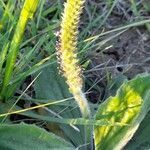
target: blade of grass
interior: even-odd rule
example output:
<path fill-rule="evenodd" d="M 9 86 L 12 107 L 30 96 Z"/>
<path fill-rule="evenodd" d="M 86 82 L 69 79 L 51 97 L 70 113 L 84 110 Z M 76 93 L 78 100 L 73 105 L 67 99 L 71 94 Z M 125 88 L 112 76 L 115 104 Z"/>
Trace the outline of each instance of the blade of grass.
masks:
<path fill-rule="evenodd" d="M 8 32 L 5 33 L 5 35 L 3 35 L 4 40 L 2 48 L 2 51 L 0 53 L 0 74 L 2 72 L 2 68 L 3 64 L 6 59 L 6 56 L 9 48 L 10 42 L 8 39 L 9 39 L 12 29 L 11 27 Z"/>
<path fill-rule="evenodd" d="M 76 125 L 88 125 L 109 126 L 125 126 L 128 124 L 124 124 L 117 122 L 111 122 L 105 121 L 105 118 L 104 118 L 100 120 L 89 119 L 79 118 L 71 119 L 73 118 L 68 119 L 64 118 L 63 119 L 50 117 L 48 116 L 39 115 L 35 113 L 30 111 L 31 110 L 37 109 L 43 107 L 47 107 L 45 106 L 51 105 L 62 102 L 64 102 L 67 100 L 65 99 L 63 100 L 58 101 L 47 103 L 48 104 L 43 104 L 36 106 L 24 109 L 19 108 L 21 107 L 16 106 L 15 111 L 10 112 L 8 113 L 0 114 L 0 117 L 3 117 L 14 114 L 20 114 L 30 117 L 45 121 L 59 123 L 63 124 Z"/>
<path fill-rule="evenodd" d="M 145 19 L 147 20 L 143 20 L 136 22 L 126 25 L 113 29 L 109 31 L 103 32 L 95 36 L 90 37 L 85 40 L 84 41 L 84 42 L 88 42 L 89 41 L 93 42 L 99 38 L 100 37 L 111 33 L 126 29 L 139 26 L 149 23 L 150 23 L 150 19 Z"/>
<path fill-rule="evenodd" d="M 24 52 L 26 53 L 20 54 L 21 56 L 20 55 L 20 59 L 17 64 L 17 65 L 14 70 L 14 74 L 19 74 L 19 72 L 25 69 L 29 65 L 28 61 L 29 62 L 32 60 L 30 59 L 36 58 L 35 53 L 40 50 L 40 49 L 46 40 L 46 36 L 45 35 L 41 36 L 41 37 L 37 42 L 32 49 L 27 47 L 26 49 L 28 50 Z"/>
<path fill-rule="evenodd" d="M 37 16 L 37 21 L 36 28 L 40 27 L 39 26 L 40 20 L 42 13 L 43 8 L 45 1 L 46 0 L 42 0 L 40 4 L 39 13 L 38 18 Z"/>
<path fill-rule="evenodd" d="M 37 8 L 39 1 L 39 0 L 32 1 L 28 0 L 26 0 L 23 7 L 18 21 L 14 35 L 12 41 L 10 45 L 10 49 L 7 60 L 6 64 L 6 68 L 3 82 L 2 87 L 1 93 L 1 97 L 5 99 L 5 98 L 7 87 L 11 78 L 14 66 L 16 61 L 17 55 L 22 38 L 25 30 L 25 28 L 29 19 L 33 19 L 32 18 Z"/>
<path fill-rule="evenodd" d="M 56 61 L 51 61 L 53 62 L 49 61 L 55 54 L 50 56 L 49 56 L 42 60 L 38 63 L 33 66 L 28 70 L 27 71 L 20 74 L 11 80 L 9 84 L 10 84 L 10 85 L 15 83 L 26 78 L 26 77 L 35 73 L 48 66 L 54 63 L 56 63 Z"/>
<path fill-rule="evenodd" d="M 40 72 L 35 79 L 30 83 L 24 91 L 17 99 L 10 109 L 9 109 L 8 113 L 13 109 L 20 99 L 28 89 L 35 81 L 38 77 L 40 74 Z M 7 117 L 7 115 L 3 118 L 2 123 Z"/>
<path fill-rule="evenodd" d="M 6 23 L 7 22 L 8 23 L 9 18 L 12 22 L 13 21 L 13 17 L 14 18 L 12 14 L 13 11 L 15 6 L 16 0 L 10 0 L 6 3 L 8 4 L 6 6 L 5 3 L 1 0 L 0 1 L 0 2 L 3 6 L 4 8 L 4 12 L 1 20 L 0 21 L 0 30 L 2 30 Z"/>
<path fill-rule="evenodd" d="M 51 56 L 48 57 L 42 60 L 38 63 L 33 66 L 28 70 L 24 72 L 19 74 L 19 75 L 15 77 L 11 80 L 10 79 L 9 85 L 9 89 L 7 91 L 7 95 L 5 95 L 6 100 L 7 99 L 11 96 L 12 96 L 18 86 L 20 86 L 20 84 L 26 77 L 35 73 L 48 66 L 54 63 L 57 63 L 55 62 L 47 61 L 49 60 Z"/>
<path fill-rule="evenodd" d="M 100 16 L 96 18 L 93 18 L 95 19 L 91 21 L 93 22 L 89 23 L 89 24 L 83 31 L 80 36 L 82 37 L 82 36 L 87 34 L 87 33 L 94 24 L 99 24 L 98 28 L 98 29 L 102 27 L 110 15 L 116 5 L 118 1 L 119 0 L 115 0 L 110 8 L 108 12 L 106 12 Z M 99 23 L 100 19 L 102 21 Z"/>

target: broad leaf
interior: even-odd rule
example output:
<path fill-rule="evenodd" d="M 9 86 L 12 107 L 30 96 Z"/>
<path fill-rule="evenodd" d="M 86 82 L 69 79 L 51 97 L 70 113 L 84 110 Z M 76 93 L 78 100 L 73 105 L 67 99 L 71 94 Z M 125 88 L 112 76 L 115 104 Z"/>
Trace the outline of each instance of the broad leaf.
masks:
<path fill-rule="evenodd" d="M 123 84 L 119 90 L 118 90 L 116 95 L 117 96 L 108 98 L 99 108 L 96 114 L 96 120 L 104 119 L 105 120 L 113 122 L 119 122 L 126 125 L 122 126 L 111 126 L 113 127 L 107 126 L 102 127 L 98 126 L 94 126 L 94 130 L 95 146 L 97 150 L 107 150 L 111 149 L 111 150 L 115 149 L 115 150 L 123 148 L 127 142 L 131 139 L 133 135 L 138 128 L 141 122 L 149 110 L 150 108 L 150 75 L 144 74 L 138 76 L 134 79 Z"/>
<path fill-rule="evenodd" d="M 149 113 L 142 122 L 139 128 L 131 140 L 127 145 L 125 148 L 125 150 L 137 150 L 141 149 L 139 150 L 145 149 L 143 150 L 150 149 L 150 113 Z"/>
<path fill-rule="evenodd" d="M 39 128 L 38 127 L 34 125 L 18 124 L 16 125 L 1 125 L 0 128 L 0 149 L 7 150 L 47 150 L 60 150 L 62 149 L 67 150 L 71 150 L 75 148 L 69 143 L 60 138 L 53 134 L 47 132 L 43 129 Z"/>
<path fill-rule="evenodd" d="M 69 93 L 67 84 L 66 84 L 64 79 L 58 72 L 58 65 L 55 63 L 50 66 L 43 69 L 40 75 L 35 82 L 34 87 L 37 99 L 48 99 L 54 101 L 62 100 L 68 98 L 72 97 L 73 96 Z M 60 120 L 60 122 L 64 118 L 77 118 L 81 117 L 80 114 L 78 107 L 75 107 L 78 105 L 75 105 L 72 107 L 68 105 L 69 106 L 61 106 L 61 103 L 59 107 L 59 105 L 51 106 L 47 107 L 51 110 L 56 114 L 60 114 L 61 118 L 61 120 L 60 119 L 59 117 L 49 113 L 48 116 L 56 118 Z M 59 126 L 63 131 L 65 133 L 64 136 L 70 139 L 76 146 L 84 144 L 84 132 L 83 127 L 81 127 L 77 126 L 77 127 L 80 131 L 81 132 L 76 131 L 73 127 L 68 125 L 60 124 Z M 73 102 L 74 104 L 74 99 L 70 100 L 71 104 Z M 56 133 L 54 130 L 51 132 L 55 132 Z"/>

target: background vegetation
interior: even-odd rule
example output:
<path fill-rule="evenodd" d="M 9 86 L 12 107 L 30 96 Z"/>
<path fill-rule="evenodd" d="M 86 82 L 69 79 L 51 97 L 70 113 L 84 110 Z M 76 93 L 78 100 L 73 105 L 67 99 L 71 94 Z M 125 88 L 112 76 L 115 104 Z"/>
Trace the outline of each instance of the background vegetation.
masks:
<path fill-rule="evenodd" d="M 84 149 L 87 144 L 84 140 L 85 132 L 84 134 L 83 125 L 103 125 L 108 126 L 112 125 L 111 120 L 107 121 L 103 120 L 99 121 L 99 117 L 95 120 L 86 120 L 81 117 L 79 109 L 68 89 L 68 87 L 60 71 L 56 55 L 56 49 L 57 33 L 60 29 L 61 16 L 64 8 L 63 4 L 64 0 L 47 0 L 35 1 L 34 7 L 29 9 L 25 16 L 22 14 L 24 1 L 20 0 L 0 0 L 0 79 L 0 115 L 1 125 L 0 130 L 2 137 L 0 140 L 0 148 L 6 149 L 9 140 L 10 148 L 13 142 L 13 136 L 20 140 L 18 142 L 24 144 L 25 149 L 27 144 L 32 142 L 34 146 L 28 148 L 35 149 L 36 143 L 34 139 L 41 136 L 40 144 L 45 143 L 40 147 L 47 149 L 49 148 L 54 149 L 56 145 L 54 138 L 56 138 L 59 146 L 57 149 L 64 145 L 64 149 Z M 100 104 L 106 100 L 110 95 L 115 96 L 116 92 L 123 83 L 141 73 L 150 73 L 150 4 L 149 0 L 108 0 L 104 1 L 98 0 L 87 0 L 81 18 L 79 29 L 78 57 L 83 70 L 84 82 L 85 80 L 84 90 L 89 102 L 93 117 L 94 116 Z M 125 149 L 146 149 L 150 148 L 149 132 L 150 128 L 150 121 L 148 112 L 149 108 L 141 107 L 147 110 L 141 113 L 142 119 L 138 119 L 138 124 L 146 116 L 135 135 Z M 143 75 L 137 78 L 143 82 L 130 81 L 138 87 L 140 85 L 146 89 L 150 89 L 148 85 L 150 76 Z M 145 101 L 143 104 L 149 106 L 148 99 L 148 95 L 137 90 Z M 111 143 L 108 136 L 104 142 L 104 149 L 106 148 L 107 142 Z M 46 129 L 50 134 L 43 130 L 33 125 Z M 29 138 L 29 131 L 32 133 L 33 137 Z M 14 149 L 19 149 L 19 143 Z M 9 126 L 9 124 L 17 124 L 19 125 Z M 66 140 L 55 137 L 56 135 Z M 21 135 L 15 135 L 18 131 Z M 29 126 L 26 124 L 35 124 Z M 22 134 L 26 135 L 21 138 Z M 23 143 L 24 139 L 28 140 Z M 118 119 L 118 124 L 121 122 Z M 117 125 L 114 122 L 113 126 Z"/>

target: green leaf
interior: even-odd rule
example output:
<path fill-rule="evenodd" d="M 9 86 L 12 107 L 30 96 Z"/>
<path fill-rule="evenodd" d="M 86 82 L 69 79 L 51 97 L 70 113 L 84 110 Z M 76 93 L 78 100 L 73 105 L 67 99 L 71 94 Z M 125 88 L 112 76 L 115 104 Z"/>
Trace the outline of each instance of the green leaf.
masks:
<path fill-rule="evenodd" d="M 39 99 L 47 99 L 54 101 L 54 99 L 57 103 L 57 101 L 72 97 L 72 96 L 69 92 L 67 84 L 66 84 L 64 79 L 58 72 L 58 64 L 54 63 L 49 67 L 47 67 L 41 70 L 41 74 L 40 75 L 35 82 L 34 87 L 35 92 L 36 94 L 36 98 Z M 48 106 L 48 110 L 49 109 L 55 113 L 60 115 L 60 117 L 54 115 L 49 113 L 48 116 L 54 118 L 50 120 L 57 119 L 63 123 L 64 118 L 77 118 L 81 117 L 80 114 L 78 107 L 76 107 L 77 105 L 73 106 L 75 107 L 66 106 L 62 106 L 56 105 L 54 106 Z M 61 124 L 59 124 L 59 126 L 64 133 L 64 136 L 70 139 L 76 146 L 84 144 L 84 131 L 82 125 L 81 127 L 77 126 L 77 130 L 78 129 L 81 131 L 79 132 L 72 127 L 72 126 Z M 71 98 L 70 103 L 74 102 L 73 98 L 72 100 Z"/>
<path fill-rule="evenodd" d="M 126 81 L 127 81 L 127 77 L 120 73 L 121 74 L 119 74 L 113 78 L 109 86 L 109 93 L 110 95 L 108 96 L 112 95 L 110 96 L 115 96 L 116 93 L 120 86 Z"/>
<path fill-rule="evenodd" d="M 0 149 L 7 150 L 29 150 L 52 150 L 58 150 L 62 149 L 67 150 L 71 150 L 75 148 L 69 143 L 60 138 L 55 135 L 51 133 L 46 132 L 45 130 L 38 127 L 34 125 L 20 124 L 16 124 L 18 125 L 1 125 L 0 128 Z"/>
<path fill-rule="evenodd" d="M 44 69 L 42 71 L 40 75 L 37 80 L 36 80 L 34 85 L 35 89 L 36 95 L 38 98 L 49 99 L 53 99 L 51 100 L 55 99 L 60 100 L 66 98 L 71 97 L 71 95 L 68 90 L 68 87 L 63 78 L 59 75 L 58 71 L 57 67 L 58 68 L 57 64 L 55 64 L 57 63 L 53 64 L 49 67 L 47 67 Z"/>
<path fill-rule="evenodd" d="M 116 95 L 117 96 L 108 98 L 99 108 L 96 114 L 96 120 L 104 119 L 108 121 L 115 122 L 119 122 L 126 125 L 118 127 L 116 126 L 106 126 L 102 127 L 98 126 L 95 126 L 94 129 L 95 147 L 98 150 L 116 149 L 114 150 L 122 149 L 132 137 L 135 132 L 138 128 L 142 120 L 143 120 L 150 108 L 150 100 L 149 102 L 150 94 L 150 75 L 146 74 L 143 74 L 138 76 L 134 79 L 123 84 L 119 90 L 118 90 Z"/>
<path fill-rule="evenodd" d="M 149 113 L 142 122 L 139 128 L 129 143 L 126 145 L 125 150 L 139 150 L 139 149 L 141 150 L 146 149 L 144 150 L 150 149 L 150 113 Z"/>

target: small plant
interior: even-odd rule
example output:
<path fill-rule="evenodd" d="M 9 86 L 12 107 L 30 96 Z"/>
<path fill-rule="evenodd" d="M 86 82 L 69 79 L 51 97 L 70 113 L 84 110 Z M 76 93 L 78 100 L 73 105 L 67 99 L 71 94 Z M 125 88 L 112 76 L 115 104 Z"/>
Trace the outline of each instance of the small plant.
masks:
<path fill-rule="evenodd" d="M 98 106 L 93 104 L 87 100 L 83 87 L 82 67 L 79 63 L 78 52 L 78 40 L 80 16 L 86 0 L 67 0 L 64 5 L 64 10 L 60 26 L 60 32 L 59 39 L 56 46 L 58 59 L 56 64 L 55 53 L 50 51 L 49 56 L 43 59 L 43 51 L 39 54 L 34 55 L 37 47 L 41 51 L 50 44 L 48 36 L 54 40 L 53 30 L 41 36 L 37 43 L 33 40 L 37 35 L 22 43 L 23 36 L 25 32 L 28 20 L 33 21 L 33 16 L 40 5 L 40 9 L 37 24 L 32 21 L 31 28 L 33 29 L 38 28 L 40 23 L 39 20 L 44 1 L 36 0 L 25 0 L 20 14 L 19 19 L 13 18 L 12 14 L 15 10 L 16 0 L 9 0 L 6 6 L 3 1 L 0 1 L 4 7 L 2 16 L 0 22 L 0 29 L 1 35 L 0 44 L 1 48 L 0 63 L 1 79 L 0 88 L 0 118 L 1 122 L 0 129 L 0 149 L 5 149 L 24 150 L 28 149 L 32 150 L 36 149 L 43 150 L 56 149 L 73 150 L 78 149 L 89 150 L 110 150 L 133 149 L 137 149 L 144 144 L 149 148 L 150 143 L 149 136 L 145 137 L 146 132 L 149 133 L 149 127 L 150 95 L 150 75 L 147 73 L 139 74 L 133 79 L 128 81 L 126 80 L 122 81 L 115 91 L 115 96 L 111 96 Z M 35 125 L 30 125 L 23 123 L 17 124 L 13 124 L 12 117 L 17 114 L 28 117 L 30 119 L 36 119 L 35 122 L 41 124 L 42 119 L 45 128 L 50 131 L 47 131 Z M 35 77 L 31 82 L 24 90 L 20 92 L 19 87 L 27 77 Z M 37 99 L 35 99 L 25 93 L 29 88 L 33 88 Z M 30 40 L 34 42 L 35 46 L 32 50 L 28 46 L 24 48 L 26 44 Z M 23 108 L 24 103 L 30 103 L 34 105 Z M 58 64 L 61 72 L 61 74 L 58 73 Z M 53 11 L 51 8 L 47 11 Z M 147 19 L 144 23 L 148 23 Z M 23 51 L 19 52 L 19 48 Z M 23 52 L 29 49 L 26 53 Z M 133 142 L 131 139 L 134 137 Z M 37 32 L 36 30 L 32 34 Z M 23 46 L 21 48 L 21 42 Z"/>

